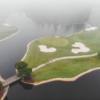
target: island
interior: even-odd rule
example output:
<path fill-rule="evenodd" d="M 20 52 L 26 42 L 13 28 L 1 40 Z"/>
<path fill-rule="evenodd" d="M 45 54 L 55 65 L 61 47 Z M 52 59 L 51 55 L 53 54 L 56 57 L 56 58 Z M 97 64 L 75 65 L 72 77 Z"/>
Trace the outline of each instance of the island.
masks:
<path fill-rule="evenodd" d="M 75 33 L 69 36 L 57 36 L 45 37 L 35 40 L 31 41 L 27 46 L 27 50 L 24 56 L 21 60 L 27 64 L 27 67 L 32 69 L 32 72 L 33 84 L 36 85 L 57 80 L 64 81 L 74 81 L 85 74 L 92 72 L 92 71 L 100 69 L 100 30 L 98 29 L 94 30 L 88 30 L 90 31 L 85 30 L 77 33 Z"/>
<path fill-rule="evenodd" d="M 0 40 L 3 40 L 8 37 L 13 35 L 13 34 L 17 32 L 17 28 L 14 26 L 7 24 L 1 24 L 0 27 Z"/>

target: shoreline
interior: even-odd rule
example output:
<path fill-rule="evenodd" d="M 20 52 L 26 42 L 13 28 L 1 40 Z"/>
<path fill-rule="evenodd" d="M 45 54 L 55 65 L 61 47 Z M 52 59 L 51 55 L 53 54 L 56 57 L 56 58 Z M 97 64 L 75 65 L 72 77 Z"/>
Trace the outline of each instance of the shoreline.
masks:
<path fill-rule="evenodd" d="M 56 81 L 69 82 L 74 82 L 85 75 L 90 74 L 90 73 L 95 71 L 100 70 L 100 67 L 95 67 L 97 68 L 93 68 L 86 71 L 75 76 L 71 78 L 54 78 L 43 81 L 39 82 L 29 83 L 24 81 L 22 82 L 26 84 L 38 86 L 44 84 Z"/>

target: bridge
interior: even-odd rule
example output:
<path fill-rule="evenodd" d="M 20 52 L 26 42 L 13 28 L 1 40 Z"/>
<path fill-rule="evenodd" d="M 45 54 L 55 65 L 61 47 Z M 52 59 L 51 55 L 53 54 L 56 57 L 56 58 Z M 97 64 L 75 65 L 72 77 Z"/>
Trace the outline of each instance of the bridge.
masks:
<path fill-rule="evenodd" d="M 5 87 L 21 79 L 21 77 L 19 77 L 16 75 L 13 76 L 7 79 L 3 82 L 3 87 Z"/>

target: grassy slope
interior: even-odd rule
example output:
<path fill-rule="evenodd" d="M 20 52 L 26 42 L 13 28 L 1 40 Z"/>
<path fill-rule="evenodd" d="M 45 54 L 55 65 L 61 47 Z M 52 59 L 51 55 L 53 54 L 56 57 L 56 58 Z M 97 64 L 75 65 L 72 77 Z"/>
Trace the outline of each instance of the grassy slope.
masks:
<path fill-rule="evenodd" d="M 57 38 L 51 37 L 44 39 L 40 39 L 39 41 L 35 41 L 31 46 L 27 56 L 25 60 L 25 62 L 27 62 L 29 66 L 27 67 L 32 67 L 32 68 L 37 66 L 48 61 L 49 60 L 56 58 L 56 57 L 69 56 L 74 55 L 72 56 L 76 55 L 71 53 L 72 44 L 77 41 L 80 42 L 82 42 L 88 46 L 91 50 L 90 54 L 95 52 L 99 52 L 100 50 L 100 35 L 99 31 L 94 31 L 92 32 L 83 32 L 79 33 L 67 38 L 63 37 Z M 99 67 L 100 65 L 99 58 L 97 57 L 93 57 L 91 58 L 82 59 L 72 60 L 68 60 L 58 61 L 52 64 L 47 65 L 46 67 L 42 68 L 37 71 L 33 73 L 33 76 L 36 81 L 39 81 L 53 78 L 66 77 L 72 77 L 79 74 L 80 73 L 85 71 L 94 67 Z M 46 53 L 41 53 L 39 50 L 38 45 L 39 45 L 42 44 L 48 45 L 48 47 L 52 46 L 56 48 L 57 48 L 57 52 L 53 53 L 49 53 L 45 54 Z M 81 53 L 77 55 L 84 55 Z"/>

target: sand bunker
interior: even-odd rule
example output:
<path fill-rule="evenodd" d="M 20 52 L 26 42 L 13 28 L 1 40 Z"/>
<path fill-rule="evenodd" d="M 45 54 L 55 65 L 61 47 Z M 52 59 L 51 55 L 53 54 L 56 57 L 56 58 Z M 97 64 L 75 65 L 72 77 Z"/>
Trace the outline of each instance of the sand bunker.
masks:
<path fill-rule="evenodd" d="M 56 48 L 52 47 L 49 48 L 45 45 L 40 45 L 38 46 L 40 49 L 40 51 L 45 53 L 56 52 Z"/>
<path fill-rule="evenodd" d="M 85 31 L 97 30 L 96 29 L 98 28 L 96 27 L 88 27 L 90 28 L 86 28 Z"/>
<path fill-rule="evenodd" d="M 72 53 L 76 54 L 81 53 L 85 53 L 90 51 L 91 50 L 82 43 L 80 42 L 76 42 L 71 46 L 74 47 L 71 51 L 72 51 Z"/>

